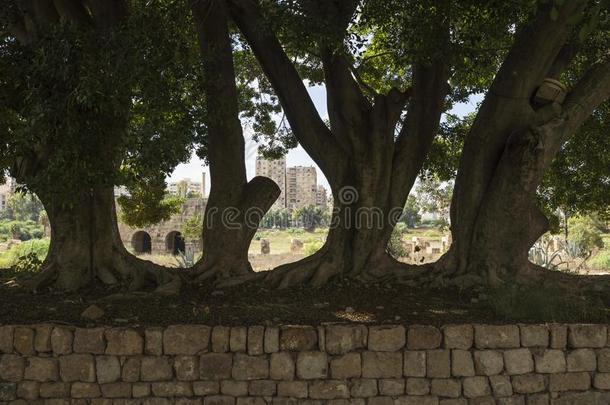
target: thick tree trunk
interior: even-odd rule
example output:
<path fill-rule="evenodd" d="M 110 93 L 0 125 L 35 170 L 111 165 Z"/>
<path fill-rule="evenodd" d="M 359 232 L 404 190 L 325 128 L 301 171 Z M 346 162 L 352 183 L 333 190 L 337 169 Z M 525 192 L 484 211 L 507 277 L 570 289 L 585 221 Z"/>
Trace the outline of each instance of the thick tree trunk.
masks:
<path fill-rule="evenodd" d="M 113 190 L 112 186 L 101 186 L 90 192 L 74 193 L 70 201 L 63 195 L 59 198 L 48 192 L 39 192 L 38 195 L 46 209 L 51 227 L 51 241 L 48 254 L 42 266 L 41 273 L 28 283 L 28 287 L 37 290 L 47 287 L 67 291 L 75 291 L 99 281 L 105 285 L 126 284 L 131 290 L 155 287 L 174 281 L 174 287 L 178 287 L 177 278 L 170 270 L 146 261 L 135 258 L 124 247 L 120 237 L 117 225 Z"/>
<path fill-rule="evenodd" d="M 239 117 L 238 100 L 231 44 L 227 23 L 227 13 L 224 2 L 210 0 L 191 3 L 204 63 L 205 91 L 207 107 L 208 147 L 208 155 L 212 185 L 204 219 L 203 244 L 203 258 L 194 266 L 200 282 L 212 277 L 220 279 L 242 276 L 247 276 L 252 273 L 252 268 L 248 260 L 248 250 L 253 237 L 263 216 L 279 196 L 281 189 L 269 178 L 256 177 L 247 183 L 245 164 L 245 144 Z"/>

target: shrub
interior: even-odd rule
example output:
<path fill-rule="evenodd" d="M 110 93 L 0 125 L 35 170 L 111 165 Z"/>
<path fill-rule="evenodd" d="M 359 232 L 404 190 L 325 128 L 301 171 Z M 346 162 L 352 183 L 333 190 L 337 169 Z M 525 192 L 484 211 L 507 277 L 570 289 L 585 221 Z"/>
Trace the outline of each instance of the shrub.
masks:
<path fill-rule="evenodd" d="M 603 243 L 601 231 L 597 227 L 595 221 L 588 217 L 574 217 L 569 220 L 569 235 L 568 240 L 574 247 L 576 255 L 580 257 L 586 257 L 596 248 L 603 248 Z"/>
<path fill-rule="evenodd" d="M 387 252 L 395 258 L 398 259 L 407 255 L 407 251 L 403 242 L 404 231 L 400 230 L 402 229 L 397 227 L 393 230 L 390 239 L 386 248 Z"/>
<path fill-rule="evenodd" d="M 0 268 L 8 268 L 16 266 L 20 260 L 20 258 L 29 257 L 28 261 L 33 262 L 31 260 L 34 256 L 41 262 L 43 261 L 47 254 L 50 242 L 48 238 L 43 239 L 34 239 L 14 246 L 8 251 L 0 255 Z"/>
<path fill-rule="evenodd" d="M 605 250 L 600 252 L 591 259 L 589 263 L 589 267 L 598 270 L 610 270 L 610 250 Z"/>
<path fill-rule="evenodd" d="M 324 244 L 320 241 L 313 241 L 305 243 L 304 242 L 303 249 L 304 253 L 307 257 L 313 254 L 319 250 L 323 245 Z"/>

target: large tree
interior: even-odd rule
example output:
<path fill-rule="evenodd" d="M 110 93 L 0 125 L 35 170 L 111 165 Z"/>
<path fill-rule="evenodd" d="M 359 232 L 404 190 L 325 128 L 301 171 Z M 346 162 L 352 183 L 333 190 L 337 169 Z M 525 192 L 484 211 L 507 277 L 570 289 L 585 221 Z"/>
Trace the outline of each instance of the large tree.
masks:
<path fill-rule="evenodd" d="M 135 289 L 164 284 L 175 278 L 166 270 L 135 258 L 124 248 L 117 229 L 113 187 L 117 184 L 125 184 L 133 188 L 160 183 L 177 163 L 190 157 L 189 148 L 197 134 L 201 112 L 200 104 L 190 96 L 196 88 L 196 60 L 190 59 L 195 43 L 187 29 L 185 8 L 179 10 L 170 2 L 157 1 L 149 2 L 61 0 L 9 2 L 2 15 L 2 41 L 0 51 L 1 85 L 1 166 L 43 201 L 51 226 L 51 245 L 40 275 L 30 285 L 35 289 L 48 285 L 64 290 L 75 290 L 98 280 L 106 284 L 124 283 Z"/>

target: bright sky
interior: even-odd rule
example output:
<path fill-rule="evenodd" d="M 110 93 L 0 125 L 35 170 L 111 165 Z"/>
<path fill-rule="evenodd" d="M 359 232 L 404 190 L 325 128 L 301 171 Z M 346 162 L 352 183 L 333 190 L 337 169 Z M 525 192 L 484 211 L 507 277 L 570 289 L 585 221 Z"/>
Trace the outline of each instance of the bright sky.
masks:
<path fill-rule="evenodd" d="M 185 178 L 189 178 L 195 181 L 200 181 L 202 172 L 206 171 L 206 196 L 209 192 L 210 184 L 209 170 L 197 156 L 193 155 L 190 162 L 178 166 L 169 179 L 169 181 L 177 181 Z M 300 145 L 298 147 L 290 151 L 286 157 L 287 166 L 315 166 L 317 170 L 318 183 L 330 190 L 327 180 L 314 162 Z M 328 117 L 326 102 L 326 94 L 324 86 L 308 87 L 309 93 L 318 111 L 323 119 L 327 119 Z M 257 153 L 257 144 L 249 139 L 251 135 L 246 132 L 246 167 L 249 180 L 255 175 L 255 160 Z M 475 109 L 476 103 L 480 101 L 480 97 L 473 97 L 469 102 L 456 105 L 451 112 L 459 116 L 462 116 L 471 112 Z"/>

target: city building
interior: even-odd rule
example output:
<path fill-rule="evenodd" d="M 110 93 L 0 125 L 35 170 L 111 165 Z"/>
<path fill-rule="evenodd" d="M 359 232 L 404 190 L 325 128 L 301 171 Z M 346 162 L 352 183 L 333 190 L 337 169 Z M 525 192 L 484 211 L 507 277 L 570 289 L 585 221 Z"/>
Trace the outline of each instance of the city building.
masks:
<path fill-rule="evenodd" d="M 190 179 L 186 178 L 176 182 L 172 182 L 168 183 L 167 190 L 169 194 L 182 197 L 184 198 L 189 197 L 194 197 L 198 196 L 202 198 L 205 196 L 205 171 L 202 175 L 202 182 L 196 182 Z"/>
<path fill-rule="evenodd" d="M 261 157 L 256 157 L 256 176 L 260 176 L 267 177 L 274 181 L 279 187 L 281 191 L 280 195 L 272 207 L 272 209 L 280 209 L 286 207 L 286 162 L 284 157 L 276 160 L 268 160 Z"/>
<path fill-rule="evenodd" d="M 294 167 L 289 167 L 286 172 L 286 207 L 292 209 L 312 205 L 316 205 L 317 201 L 317 173 L 315 167 L 311 166 L 296 166 Z"/>
<path fill-rule="evenodd" d="M 0 184 L 0 211 L 6 210 L 7 203 L 9 198 L 15 191 L 16 184 L 15 180 L 8 176 L 5 180 L 4 184 Z"/>
<path fill-rule="evenodd" d="M 327 208 L 328 204 L 327 190 L 321 185 L 320 184 L 317 188 L 316 197 L 316 205 L 320 208 L 324 210 Z"/>

